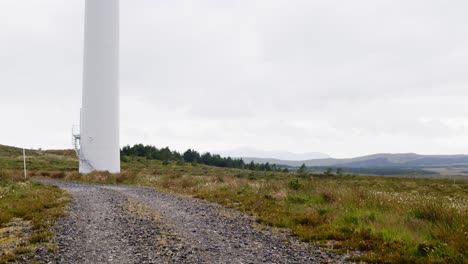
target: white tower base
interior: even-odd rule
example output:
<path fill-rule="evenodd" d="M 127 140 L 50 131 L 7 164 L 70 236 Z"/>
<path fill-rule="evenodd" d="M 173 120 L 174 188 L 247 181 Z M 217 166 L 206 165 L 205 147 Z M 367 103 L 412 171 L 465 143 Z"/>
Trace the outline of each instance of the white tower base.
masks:
<path fill-rule="evenodd" d="M 80 131 L 80 148 L 79 153 L 81 173 L 89 173 L 96 170 L 114 173 L 120 172 L 119 114 L 119 0 L 86 0 L 85 23 L 84 64 L 82 105 Z"/>

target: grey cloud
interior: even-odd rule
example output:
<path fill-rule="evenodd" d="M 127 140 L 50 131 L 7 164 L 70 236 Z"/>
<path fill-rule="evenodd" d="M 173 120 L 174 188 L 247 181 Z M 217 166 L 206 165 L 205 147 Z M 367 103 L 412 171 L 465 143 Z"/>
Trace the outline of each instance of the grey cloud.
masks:
<path fill-rule="evenodd" d="M 180 148 L 195 147 L 202 150 L 224 150 L 247 146 L 264 150 L 283 149 L 298 152 L 320 151 L 338 157 L 385 152 L 462 153 L 468 148 L 466 117 L 468 49 L 467 1 L 437 1 L 369 0 L 351 1 L 325 0 L 183 1 L 121 0 L 121 60 L 122 144 L 145 143 Z M 0 143 L 36 147 L 70 147 L 70 127 L 78 122 L 81 90 L 83 1 L 35 0 L 5 0 L 0 3 L 0 118 L 9 125 L 0 130 Z"/>

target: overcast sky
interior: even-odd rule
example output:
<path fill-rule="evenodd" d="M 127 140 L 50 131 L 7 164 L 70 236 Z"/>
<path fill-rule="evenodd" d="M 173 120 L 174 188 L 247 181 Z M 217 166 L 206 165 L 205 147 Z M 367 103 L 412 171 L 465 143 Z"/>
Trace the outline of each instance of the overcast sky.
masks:
<path fill-rule="evenodd" d="M 204 151 L 216 151 L 247 147 L 265 150 L 288 150 L 294 152 L 323 152 L 335 157 L 347 157 L 383 152 L 415 152 L 425 154 L 445 154 L 468 153 L 468 0 L 387 0 L 336 1 L 330 0 L 242 0 L 181 1 L 173 0 L 121 0 L 121 145 L 140 143 L 171 147 L 180 150 L 191 147 Z M 84 0 L 0 0 L 0 144 L 39 148 L 71 148 L 71 125 L 78 124 L 81 101 Z"/>

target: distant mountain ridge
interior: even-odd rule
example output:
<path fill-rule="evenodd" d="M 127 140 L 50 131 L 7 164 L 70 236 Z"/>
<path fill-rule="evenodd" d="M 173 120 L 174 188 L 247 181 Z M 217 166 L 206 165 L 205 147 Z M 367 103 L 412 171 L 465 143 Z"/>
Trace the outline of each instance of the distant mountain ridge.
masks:
<path fill-rule="evenodd" d="M 259 163 L 274 163 L 280 165 L 284 165 L 297 167 L 303 164 L 310 167 L 322 167 L 326 166 L 335 167 L 362 168 L 373 168 L 396 167 L 416 168 L 421 167 L 460 166 L 468 166 L 468 155 L 421 155 L 413 153 L 393 154 L 384 153 L 380 154 L 377 154 L 353 158 L 343 159 L 326 158 L 322 159 L 296 160 L 294 161 L 268 158 L 242 157 L 247 162 L 253 161 Z"/>
<path fill-rule="evenodd" d="M 250 148 L 238 148 L 233 150 L 221 151 L 215 151 L 214 153 L 220 154 L 222 156 L 228 157 L 228 156 L 237 158 L 244 157 L 251 157 L 262 158 L 275 159 L 288 161 L 307 160 L 318 159 L 322 159 L 331 158 L 326 154 L 318 152 L 296 153 L 280 150 L 267 151 Z"/>

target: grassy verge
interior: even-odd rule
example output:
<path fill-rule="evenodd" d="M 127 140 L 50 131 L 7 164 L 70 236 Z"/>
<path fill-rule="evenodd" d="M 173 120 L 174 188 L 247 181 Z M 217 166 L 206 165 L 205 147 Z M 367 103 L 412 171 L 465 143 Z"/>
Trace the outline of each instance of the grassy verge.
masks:
<path fill-rule="evenodd" d="M 457 184 L 444 180 L 350 176 L 331 176 L 304 174 L 268 172 L 253 172 L 244 170 L 226 169 L 200 165 L 196 166 L 179 162 L 165 165 L 161 162 L 142 159 L 135 159 L 123 164 L 124 172 L 120 174 L 98 173 L 83 176 L 77 173 L 53 172 L 49 174 L 53 177 L 97 183 L 138 185 L 154 187 L 160 190 L 197 197 L 222 204 L 251 214 L 260 222 L 268 225 L 287 228 L 305 241 L 330 246 L 339 251 L 351 250 L 361 252 L 354 260 L 375 263 L 466 263 L 468 259 L 468 185 L 466 181 Z"/>
<path fill-rule="evenodd" d="M 0 263 L 4 263 L 17 261 L 21 257 L 22 260 L 31 258 L 35 249 L 42 247 L 50 251 L 54 251 L 55 247 L 53 243 L 49 243 L 52 233 L 49 229 L 54 219 L 63 215 L 63 208 L 67 200 L 67 195 L 62 191 L 56 187 L 46 186 L 39 183 L 24 180 L 20 172 L 0 170 Z"/>
<path fill-rule="evenodd" d="M 27 166 L 29 170 L 39 170 L 52 171 L 56 170 L 65 171 L 76 171 L 78 168 L 78 162 L 73 151 L 67 150 L 49 150 L 45 151 L 31 150 L 26 150 L 27 160 Z M 23 154 L 21 149 L 7 146 L 0 145 L 0 169 L 5 170 L 17 170 L 23 168 Z"/>

